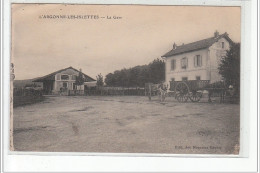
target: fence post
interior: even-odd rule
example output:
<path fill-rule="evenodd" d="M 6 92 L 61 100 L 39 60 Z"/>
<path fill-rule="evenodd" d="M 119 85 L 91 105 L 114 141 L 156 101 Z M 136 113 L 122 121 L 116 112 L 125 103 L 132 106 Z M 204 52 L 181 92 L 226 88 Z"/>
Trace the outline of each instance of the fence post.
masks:
<path fill-rule="evenodd" d="M 150 102 L 151 100 L 151 85 L 149 83 L 149 92 L 148 90 L 149 97 Z"/>

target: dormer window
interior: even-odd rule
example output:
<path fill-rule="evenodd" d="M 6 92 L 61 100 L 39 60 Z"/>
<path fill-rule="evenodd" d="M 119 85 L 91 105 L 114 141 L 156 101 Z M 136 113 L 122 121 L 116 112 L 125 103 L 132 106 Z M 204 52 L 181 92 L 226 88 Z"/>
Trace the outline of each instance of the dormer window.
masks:
<path fill-rule="evenodd" d="M 183 69 L 187 69 L 188 65 L 188 59 L 185 57 L 181 59 L 181 68 Z"/>
<path fill-rule="evenodd" d="M 221 42 L 221 46 L 223 50 L 225 46 L 224 42 Z"/>

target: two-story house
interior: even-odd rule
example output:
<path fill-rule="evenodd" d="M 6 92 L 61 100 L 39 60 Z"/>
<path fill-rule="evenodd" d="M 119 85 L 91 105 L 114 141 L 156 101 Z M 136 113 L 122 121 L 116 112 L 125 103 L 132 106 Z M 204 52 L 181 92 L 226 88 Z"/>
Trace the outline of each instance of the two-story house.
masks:
<path fill-rule="evenodd" d="M 229 38 L 227 33 L 221 34 L 221 35 L 216 31 L 213 37 L 194 42 L 188 44 L 184 44 L 177 46 L 174 42 L 173 49 L 168 52 L 161 57 L 165 59 L 166 64 L 165 73 L 165 78 L 168 85 L 170 81 L 198 80 L 208 80 L 212 83 L 218 81 L 222 79 L 221 75 L 218 72 L 218 67 L 220 63 L 221 58 L 225 56 L 227 50 L 229 50 L 231 44 L 234 42 Z"/>
<path fill-rule="evenodd" d="M 77 86 L 76 83 L 76 77 L 79 76 L 80 71 L 72 67 L 67 67 L 69 68 L 62 69 L 42 77 L 37 78 L 32 82 L 42 82 L 43 84 L 43 90 L 45 94 L 59 94 L 61 91 L 62 90 L 64 91 L 80 89 L 80 90 L 84 90 L 84 86 L 86 86 L 89 84 L 87 83 L 96 82 L 94 79 L 83 73 L 82 74 L 82 75 L 84 79 L 84 84 L 81 86 Z"/>

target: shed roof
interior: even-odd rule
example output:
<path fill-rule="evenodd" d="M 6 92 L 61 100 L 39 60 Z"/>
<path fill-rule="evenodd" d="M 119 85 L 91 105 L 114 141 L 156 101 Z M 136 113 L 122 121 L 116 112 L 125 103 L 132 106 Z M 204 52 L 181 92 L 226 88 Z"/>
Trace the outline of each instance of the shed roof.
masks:
<path fill-rule="evenodd" d="M 184 53 L 193 51 L 202 49 L 207 48 L 209 47 L 220 39 L 222 38 L 226 38 L 230 43 L 233 43 L 233 41 L 229 38 L 227 33 L 225 31 L 225 33 L 216 37 L 212 37 L 205 39 L 190 43 L 179 46 L 178 46 L 174 49 L 171 50 L 162 56 L 163 57 L 169 57 L 175 55 Z"/>
<path fill-rule="evenodd" d="M 33 81 L 34 82 L 42 82 L 48 80 L 55 80 L 55 76 L 56 74 L 68 69 L 72 69 L 78 72 L 80 72 L 80 71 L 70 66 L 70 67 L 63 69 L 57 71 L 49 74 L 42 77 L 35 78 Z M 82 73 L 85 77 L 85 81 L 88 82 L 92 81 L 96 81 L 96 80 L 87 75 L 83 73 Z"/>

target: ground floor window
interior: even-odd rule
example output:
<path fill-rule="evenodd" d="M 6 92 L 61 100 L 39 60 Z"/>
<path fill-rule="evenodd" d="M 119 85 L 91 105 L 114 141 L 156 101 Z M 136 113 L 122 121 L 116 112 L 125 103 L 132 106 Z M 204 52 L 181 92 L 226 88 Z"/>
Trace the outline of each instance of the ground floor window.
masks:
<path fill-rule="evenodd" d="M 67 82 L 63 82 L 63 87 L 66 88 L 68 87 L 68 83 Z"/>
<path fill-rule="evenodd" d="M 188 77 L 182 77 L 182 81 L 187 81 L 188 79 Z"/>
<path fill-rule="evenodd" d="M 73 90 L 76 90 L 76 85 L 77 84 L 73 83 Z"/>
<path fill-rule="evenodd" d="M 171 81 L 174 82 L 175 80 L 175 78 L 171 78 Z"/>
<path fill-rule="evenodd" d="M 196 76 L 196 80 L 201 80 L 200 76 Z"/>

